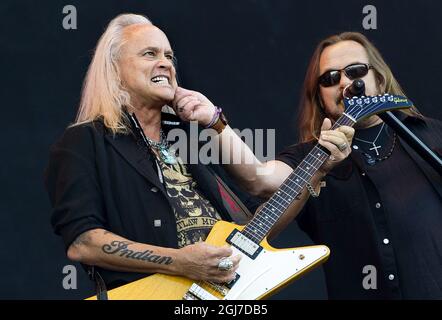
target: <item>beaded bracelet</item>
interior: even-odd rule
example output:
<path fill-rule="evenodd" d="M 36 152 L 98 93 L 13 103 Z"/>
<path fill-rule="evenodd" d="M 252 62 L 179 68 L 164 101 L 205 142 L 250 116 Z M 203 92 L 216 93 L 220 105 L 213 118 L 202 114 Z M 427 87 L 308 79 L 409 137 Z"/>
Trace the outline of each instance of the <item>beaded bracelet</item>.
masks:
<path fill-rule="evenodd" d="M 215 113 L 212 119 L 208 125 L 207 124 L 206 128 L 211 128 L 217 121 L 222 111 L 222 108 L 216 107 L 215 105 Z"/>
<path fill-rule="evenodd" d="M 316 192 L 310 183 L 307 183 L 306 187 L 311 196 L 315 198 L 319 197 L 319 193 L 316 193 Z"/>

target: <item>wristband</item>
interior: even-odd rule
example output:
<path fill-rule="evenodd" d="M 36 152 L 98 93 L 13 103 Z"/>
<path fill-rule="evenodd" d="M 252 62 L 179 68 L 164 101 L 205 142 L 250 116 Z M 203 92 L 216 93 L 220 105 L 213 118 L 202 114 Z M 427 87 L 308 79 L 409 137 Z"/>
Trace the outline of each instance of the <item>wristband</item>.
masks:
<path fill-rule="evenodd" d="M 217 121 L 221 112 L 222 112 L 222 109 L 218 107 L 215 106 L 215 112 L 213 116 L 211 121 L 210 122 L 206 127 L 207 128 L 211 128 Z"/>

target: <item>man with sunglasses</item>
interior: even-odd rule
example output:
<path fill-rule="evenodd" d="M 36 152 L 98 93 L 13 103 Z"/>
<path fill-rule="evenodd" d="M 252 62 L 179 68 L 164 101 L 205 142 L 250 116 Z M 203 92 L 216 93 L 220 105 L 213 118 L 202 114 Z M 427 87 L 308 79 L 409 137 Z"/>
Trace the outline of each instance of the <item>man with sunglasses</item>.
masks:
<path fill-rule="evenodd" d="M 273 237 L 296 217 L 298 224 L 316 243 L 329 245 L 331 252 L 330 258 L 324 266 L 329 299 L 442 299 L 442 184 L 440 176 L 376 116 L 371 117 L 356 124 L 354 140 L 352 128 L 345 127 L 330 132 L 330 121 L 336 121 L 344 110 L 343 99 L 344 90 L 356 79 L 362 79 L 366 85 L 366 95 L 370 96 L 385 93 L 405 95 L 379 52 L 363 34 L 349 32 L 329 37 L 322 41 L 316 48 L 307 71 L 300 106 L 300 143 L 287 148 L 273 161 L 261 163 L 231 130 L 228 126 L 218 135 L 223 149 L 243 154 L 241 164 L 231 164 L 226 166 L 231 175 L 251 193 L 267 199 L 273 194 L 318 141 L 331 152 L 331 156 L 298 199 L 281 218 L 272 233 Z M 442 125 L 440 121 L 424 117 L 415 108 L 400 113 L 405 124 L 431 148 L 440 154 L 442 143 Z M 176 91 L 175 104 L 179 107 L 178 114 L 185 119 L 191 115 L 195 121 L 202 117 L 201 105 L 205 105 L 207 110 L 214 107 L 204 96 L 180 89 Z"/>
<path fill-rule="evenodd" d="M 326 187 L 322 189 L 319 197 L 310 199 L 297 218 L 300 227 L 310 235 L 315 242 L 327 244 L 331 250 L 331 256 L 324 268 L 329 296 L 333 299 L 442 299 L 442 291 L 442 186 L 440 176 L 375 115 L 356 124 L 351 155 L 330 171 L 325 179 Z M 356 79 L 362 79 L 366 85 L 366 95 L 371 96 L 385 93 L 405 95 L 380 53 L 366 37 L 358 33 L 345 33 L 327 38 L 318 45 L 308 68 L 301 101 L 300 130 L 300 144 L 289 147 L 276 158 L 295 168 L 305 154 L 305 150 L 316 138 L 319 132 L 319 125 L 325 116 L 335 120 L 344 112 L 343 100 L 344 90 Z M 425 118 L 415 109 L 398 113 L 404 123 L 432 149 L 439 152 L 442 145 L 442 125 L 440 121 Z"/>

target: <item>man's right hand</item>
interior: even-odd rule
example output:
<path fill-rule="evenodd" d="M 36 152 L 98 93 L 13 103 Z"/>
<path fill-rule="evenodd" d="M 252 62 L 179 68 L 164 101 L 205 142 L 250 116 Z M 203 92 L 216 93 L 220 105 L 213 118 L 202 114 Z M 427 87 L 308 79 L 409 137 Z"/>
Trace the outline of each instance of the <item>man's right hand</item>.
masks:
<path fill-rule="evenodd" d="M 227 283 L 235 278 L 235 272 L 238 268 L 241 257 L 240 255 L 232 256 L 232 250 L 228 245 L 221 247 L 213 246 L 203 242 L 199 242 L 182 248 L 179 251 L 179 255 L 176 259 L 177 265 L 180 274 L 190 279 L 197 280 L 210 281 L 220 283 Z M 223 271 L 218 269 L 218 265 L 221 259 L 228 257 L 233 263 L 233 268 L 228 271 Z"/>
<path fill-rule="evenodd" d="M 214 116 L 216 109 L 212 102 L 209 99 L 199 92 L 186 89 L 179 87 L 176 90 L 175 97 L 173 101 L 173 107 L 177 115 L 184 121 L 198 121 L 201 125 L 206 126 L 210 123 Z"/>

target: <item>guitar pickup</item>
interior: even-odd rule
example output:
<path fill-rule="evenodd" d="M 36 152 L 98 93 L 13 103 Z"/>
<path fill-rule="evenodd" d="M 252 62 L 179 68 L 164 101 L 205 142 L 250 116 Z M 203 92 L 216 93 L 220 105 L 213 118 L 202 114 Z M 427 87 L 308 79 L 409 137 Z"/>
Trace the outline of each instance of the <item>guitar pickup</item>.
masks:
<path fill-rule="evenodd" d="M 240 232 L 240 231 L 236 229 L 227 237 L 226 242 L 230 244 L 239 250 L 250 258 L 254 260 L 259 254 L 262 250 L 262 246 L 261 246 L 250 239 Z"/>

